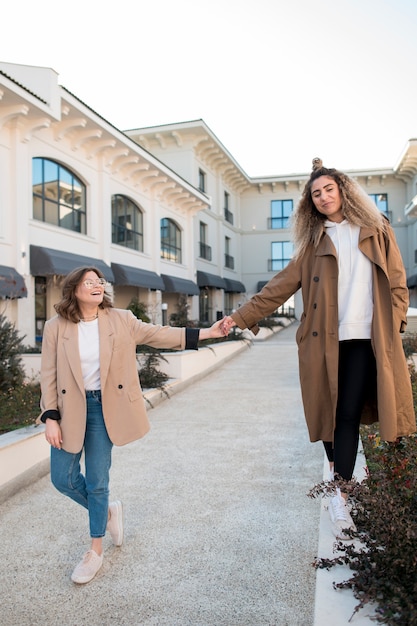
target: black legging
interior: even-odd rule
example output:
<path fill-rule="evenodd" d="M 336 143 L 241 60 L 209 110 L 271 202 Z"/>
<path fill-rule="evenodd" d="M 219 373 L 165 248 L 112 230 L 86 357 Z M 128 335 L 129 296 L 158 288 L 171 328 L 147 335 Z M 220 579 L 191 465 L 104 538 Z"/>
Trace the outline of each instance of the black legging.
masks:
<path fill-rule="evenodd" d="M 329 463 L 334 461 L 334 472 L 346 480 L 350 480 L 353 474 L 358 448 L 360 419 L 366 396 L 370 386 L 374 386 L 376 379 L 376 370 L 375 359 L 370 340 L 351 340 L 339 342 L 338 400 L 336 414 L 336 426 L 334 434 L 334 442 L 323 442 Z"/>

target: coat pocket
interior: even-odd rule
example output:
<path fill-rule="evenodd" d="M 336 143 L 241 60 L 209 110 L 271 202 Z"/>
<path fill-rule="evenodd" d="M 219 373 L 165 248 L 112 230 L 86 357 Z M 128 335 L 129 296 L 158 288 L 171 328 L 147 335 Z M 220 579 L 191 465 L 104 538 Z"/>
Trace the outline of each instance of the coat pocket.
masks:
<path fill-rule="evenodd" d="M 128 395 L 130 402 L 134 402 L 140 400 L 142 397 L 142 393 L 140 389 L 136 390 L 130 391 L 129 390 Z"/>

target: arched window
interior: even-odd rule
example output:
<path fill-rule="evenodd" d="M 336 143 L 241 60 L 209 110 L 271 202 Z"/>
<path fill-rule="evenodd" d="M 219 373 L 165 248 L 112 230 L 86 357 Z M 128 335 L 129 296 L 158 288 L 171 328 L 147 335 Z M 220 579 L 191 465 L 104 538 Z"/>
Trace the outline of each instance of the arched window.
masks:
<path fill-rule="evenodd" d="M 33 216 L 35 219 L 77 232 L 86 234 L 86 186 L 70 170 L 56 162 L 45 158 L 35 157 L 32 161 Z"/>
<path fill-rule="evenodd" d="M 167 218 L 163 218 L 161 221 L 161 258 L 176 262 L 181 264 L 181 232 L 178 226 L 171 220 Z"/>
<path fill-rule="evenodd" d="M 140 208 L 131 200 L 125 196 L 116 194 L 112 196 L 112 242 L 135 250 L 143 252 L 143 214 Z"/>

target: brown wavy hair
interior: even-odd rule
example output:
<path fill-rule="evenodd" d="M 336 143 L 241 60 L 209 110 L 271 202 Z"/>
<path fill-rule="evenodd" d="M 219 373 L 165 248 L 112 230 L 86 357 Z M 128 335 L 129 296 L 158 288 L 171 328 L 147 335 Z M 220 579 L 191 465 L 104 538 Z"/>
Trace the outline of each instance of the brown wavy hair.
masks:
<path fill-rule="evenodd" d="M 314 158 L 313 163 L 313 170 L 304 188 L 302 195 L 292 219 L 292 230 L 295 247 L 294 257 L 301 257 L 309 245 L 317 247 L 325 230 L 324 223 L 327 218 L 316 209 L 311 194 L 312 183 L 321 176 L 327 176 L 333 179 L 338 186 L 342 202 L 342 211 L 345 219 L 355 225 L 385 230 L 385 219 L 374 203 L 357 182 L 339 170 L 324 167 L 320 158 Z"/>
<path fill-rule="evenodd" d="M 96 274 L 98 278 L 105 278 L 104 274 L 97 268 L 93 266 L 82 266 L 71 271 L 65 278 L 62 284 L 62 298 L 54 307 L 58 315 L 77 324 L 80 320 L 81 314 L 75 294 L 76 289 L 83 280 L 86 273 L 92 271 Z M 114 307 L 110 295 L 105 291 L 102 303 L 98 307 L 104 309 Z"/>

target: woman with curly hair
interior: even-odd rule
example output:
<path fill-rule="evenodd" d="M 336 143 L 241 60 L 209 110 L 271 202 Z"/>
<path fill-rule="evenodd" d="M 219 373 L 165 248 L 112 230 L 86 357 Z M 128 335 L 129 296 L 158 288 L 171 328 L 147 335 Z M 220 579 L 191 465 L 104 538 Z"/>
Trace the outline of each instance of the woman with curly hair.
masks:
<path fill-rule="evenodd" d="M 340 485 L 352 478 L 358 447 L 360 423 L 379 421 L 380 438 L 391 442 L 416 430 L 411 385 L 400 334 L 405 329 L 408 297 L 404 267 L 392 228 L 368 196 L 354 180 L 338 170 L 324 167 L 320 159 L 313 159 L 313 169 L 293 218 L 295 253 L 289 264 L 266 284 L 262 290 L 222 322 L 226 332 L 234 325 L 258 332 L 257 322 L 272 313 L 301 287 L 303 310 L 296 336 L 298 346 L 300 381 L 305 415 L 311 441 L 322 440 L 330 467 L 330 476 L 342 479 Z M 354 525 L 346 504 L 347 494 L 336 487 L 336 492 L 328 505 L 334 536 L 347 540 Z"/>
<path fill-rule="evenodd" d="M 137 370 L 136 345 L 141 344 L 156 348 L 185 349 L 197 349 L 198 340 L 224 336 L 218 321 L 208 329 L 177 328 L 146 323 L 136 318 L 130 311 L 113 308 L 111 297 L 106 291 L 107 282 L 101 271 L 94 267 L 80 267 L 68 274 L 63 283 L 61 300 L 55 306 L 57 315 L 45 323 L 42 345 L 41 376 L 41 420 L 45 425 L 45 438 L 51 446 L 51 479 L 56 489 L 88 510 L 91 546 L 73 572 L 72 581 L 81 585 L 93 579 L 103 563 L 103 538 L 107 530 L 115 545 L 120 546 L 123 541 L 123 516 L 122 503 L 118 500 L 109 503 L 109 475 L 113 444 L 121 446 L 144 436 L 150 430 Z M 84 452 L 85 473 L 81 472 L 80 461 Z"/>

